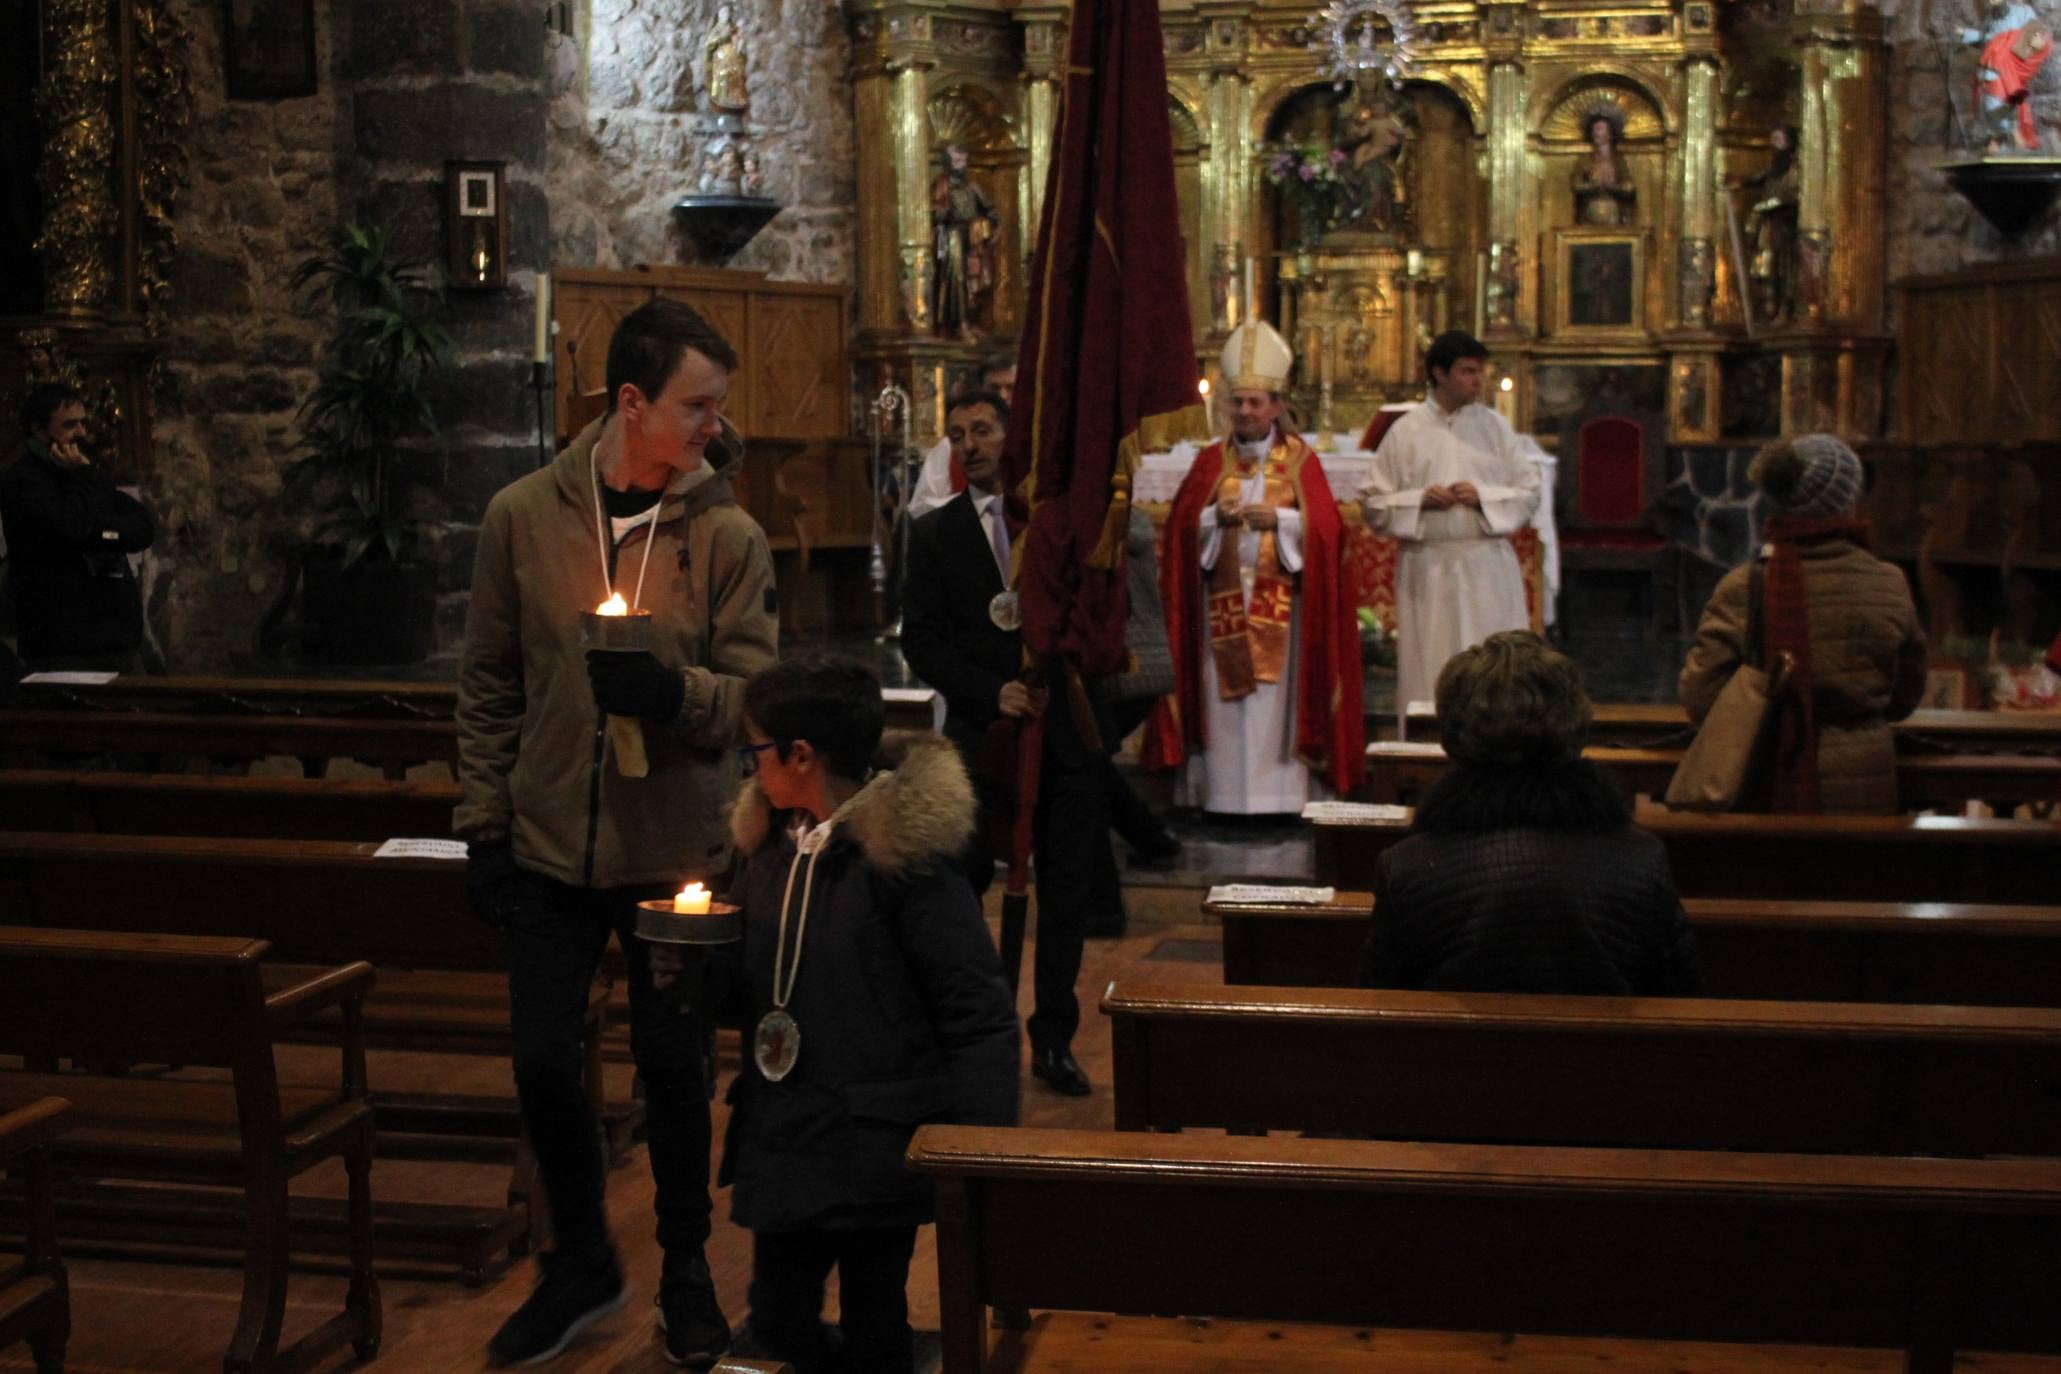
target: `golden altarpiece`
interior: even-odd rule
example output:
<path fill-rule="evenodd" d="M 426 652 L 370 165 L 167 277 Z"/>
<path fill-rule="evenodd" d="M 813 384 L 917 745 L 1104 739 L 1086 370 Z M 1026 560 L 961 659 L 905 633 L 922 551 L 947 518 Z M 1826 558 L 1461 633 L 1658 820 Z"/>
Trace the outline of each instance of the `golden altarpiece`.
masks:
<path fill-rule="evenodd" d="M 1474 328 L 1494 347 L 1511 419 L 1551 436 L 1549 413 L 1631 376 L 1675 444 L 1821 428 L 1879 434 L 1885 354 L 1883 223 L 1886 52 L 1879 14 L 1851 0 L 1799 14 L 1791 4 L 1708 0 L 1336 1 L 1329 8 L 1232 0 L 1167 1 L 1162 16 L 1182 227 L 1198 359 L 1206 371 L 1250 300 L 1297 345 L 1291 402 L 1307 426 L 1327 402 L 1336 429 L 1358 429 L 1381 404 L 1418 395 L 1421 348 L 1441 328 Z M 948 380 L 1015 336 L 1048 161 L 1067 12 L 1062 6 L 851 0 L 860 203 L 854 354 L 862 393 L 895 379 L 915 396 L 919 428 L 935 432 Z M 966 175 L 985 192 L 989 286 L 969 325 L 935 319 L 947 145 L 963 147 Z M 1349 217 L 1318 213 L 1276 161 L 1291 146 L 1361 177 Z M 1403 37 L 1410 51 L 1399 80 L 1347 81 L 1335 60 L 1342 41 L 1392 46 Z"/>

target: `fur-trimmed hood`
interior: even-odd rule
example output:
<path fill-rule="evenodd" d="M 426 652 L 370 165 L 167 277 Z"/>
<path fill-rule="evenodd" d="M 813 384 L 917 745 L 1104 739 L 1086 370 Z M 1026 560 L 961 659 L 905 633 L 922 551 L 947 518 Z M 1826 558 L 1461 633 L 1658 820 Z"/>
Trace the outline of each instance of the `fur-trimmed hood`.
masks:
<path fill-rule="evenodd" d="M 935 735 L 911 735 L 898 744 L 891 736 L 887 746 L 892 769 L 878 772 L 835 813 L 840 832 L 858 844 L 870 867 L 891 878 L 956 861 L 975 831 L 976 801 L 972 783 L 954 745 Z M 755 778 L 742 789 L 731 815 L 731 832 L 738 850 L 748 857 L 764 845 L 773 831 L 773 813 Z"/>

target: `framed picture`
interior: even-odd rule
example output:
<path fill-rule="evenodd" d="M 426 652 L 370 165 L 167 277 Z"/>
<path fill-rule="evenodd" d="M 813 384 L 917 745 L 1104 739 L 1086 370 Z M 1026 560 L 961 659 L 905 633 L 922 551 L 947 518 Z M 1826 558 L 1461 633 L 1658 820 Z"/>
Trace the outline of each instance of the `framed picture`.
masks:
<path fill-rule="evenodd" d="M 1615 228 L 1584 229 L 1572 228 L 1558 231 L 1556 243 L 1554 333 L 1559 334 L 1627 335 L 1644 333 L 1644 234 Z"/>
<path fill-rule="evenodd" d="M 1937 659 L 1928 664 L 1922 708 L 1945 710 L 1974 710 L 1983 708 L 1982 693 L 1974 674 L 1964 662 L 1952 659 Z"/>
<path fill-rule="evenodd" d="M 446 195 L 447 273 L 450 286 L 461 289 L 492 289 L 506 286 L 507 227 L 504 162 L 452 162 L 446 164 Z"/>
<path fill-rule="evenodd" d="M 317 89 L 317 69 L 314 0 L 223 0 L 226 89 L 230 99 L 265 100 L 313 95 Z"/>

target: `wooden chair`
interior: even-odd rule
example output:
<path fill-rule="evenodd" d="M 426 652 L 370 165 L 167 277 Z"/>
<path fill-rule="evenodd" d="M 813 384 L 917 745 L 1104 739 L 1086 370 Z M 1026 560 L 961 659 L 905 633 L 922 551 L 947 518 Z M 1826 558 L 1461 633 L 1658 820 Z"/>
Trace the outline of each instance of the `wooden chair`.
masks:
<path fill-rule="evenodd" d="M 1563 617 L 1567 588 L 1584 573 L 1631 574 L 1638 580 L 1638 597 L 1650 616 L 1656 616 L 1664 599 L 1656 594 L 1661 572 L 1671 554 L 1671 545 L 1654 530 L 1647 511 L 1662 479 L 1662 427 L 1658 416 L 1604 413 L 1584 420 L 1576 431 L 1576 450 L 1568 481 L 1556 493 L 1556 510 L 1563 576 Z"/>
<path fill-rule="evenodd" d="M 2053 1275 L 2061 1270 L 2061 1162 L 1871 1158 L 1189 1136 L 923 1125 L 910 1144 L 909 1167 L 935 1179 L 943 1374 L 982 1374 L 988 1365 L 986 1308 L 1049 1308 L 1133 1316 L 1195 1316 L 1467 1331 L 1882 1347 L 1905 1350 L 1907 1374 L 1949 1374 L 1955 1350 L 2061 1352 L 2061 1305 L 2052 1300 Z"/>
<path fill-rule="evenodd" d="M 20 1182 L 26 1217 L 23 1264 L 9 1272 L 0 1271 L 0 1350 L 22 1339 L 29 1342 L 38 1374 L 61 1374 L 70 1325 L 67 1275 L 57 1249 L 50 1158 L 51 1143 L 65 1128 L 70 1102 L 52 1096 L 0 1115 L 0 1161 Z"/>
<path fill-rule="evenodd" d="M 70 1131 L 52 1148 L 56 1167 L 66 1175 L 240 1189 L 246 1237 L 243 1302 L 223 1363 L 227 1374 L 253 1374 L 298 1366 L 348 1341 L 361 1360 L 377 1356 L 382 1313 L 374 1269 L 370 1178 L 374 1121 L 366 1090 L 363 1002 L 376 977 L 371 965 L 356 962 L 268 993 L 262 976 L 265 941 L 0 927 L 0 1052 L 20 1055 L 26 1068 L 0 1073 L 0 1110 L 59 1094 L 74 1103 Z M 282 1351 L 288 1256 L 288 1181 L 335 1156 L 342 1158 L 349 1187 L 349 1284 L 343 1310 Z M 335 1088 L 281 1088 L 273 1062 L 280 1032 L 332 1007 L 342 1016 L 340 1080 Z M 57 1068 L 64 1059 L 76 1065 L 170 1063 L 192 1070 L 226 1070 L 228 1076 L 125 1078 Z"/>

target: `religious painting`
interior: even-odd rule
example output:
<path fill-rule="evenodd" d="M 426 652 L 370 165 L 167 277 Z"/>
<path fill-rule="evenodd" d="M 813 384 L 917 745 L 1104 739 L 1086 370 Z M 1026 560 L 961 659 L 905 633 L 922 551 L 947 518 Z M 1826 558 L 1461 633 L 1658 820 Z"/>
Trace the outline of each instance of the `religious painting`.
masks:
<path fill-rule="evenodd" d="M 1561 230 L 1557 237 L 1555 333 L 1635 333 L 1644 331 L 1643 234 L 1618 231 Z"/>
<path fill-rule="evenodd" d="M 313 95 L 317 89 L 314 0 L 224 0 L 224 46 L 227 95 L 233 99 L 265 100 Z"/>
<path fill-rule="evenodd" d="M 1922 706 L 1927 709 L 1950 710 L 1974 710 L 1983 708 L 1982 692 L 1974 674 L 1963 661 L 1947 658 L 1936 658 L 1928 665 Z"/>

